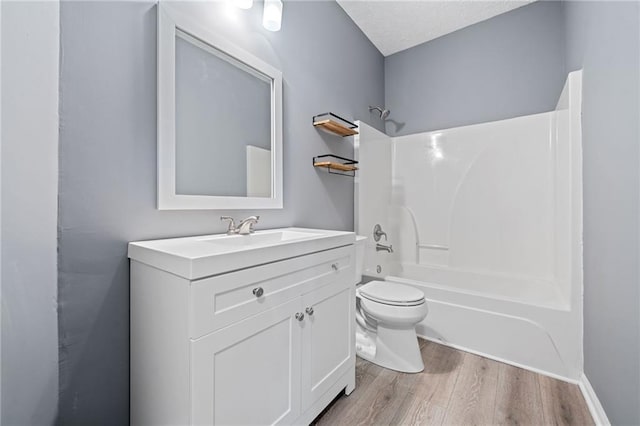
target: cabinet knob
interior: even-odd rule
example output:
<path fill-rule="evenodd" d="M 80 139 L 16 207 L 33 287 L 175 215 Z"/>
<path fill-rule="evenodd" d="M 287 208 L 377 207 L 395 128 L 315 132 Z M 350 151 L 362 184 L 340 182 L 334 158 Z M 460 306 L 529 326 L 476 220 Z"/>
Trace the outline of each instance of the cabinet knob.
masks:
<path fill-rule="evenodd" d="M 262 287 L 256 287 L 258 288 L 254 288 L 253 291 L 252 291 L 255 296 L 259 298 L 260 297 L 263 295 L 264 291 Z"/>
<path fill-rule="evenodd" d="M 338 271 L 339 267 L 338 269 L 338 263 L 333 263 L 331 266 L 334 271 Z"/>
<path fill-rule="evenodd" d="M 299 321 L 303 321 L 304 319 L 304 313 L 299 312 L 295 314 L 295 318 Z"/>
<path fill-rule="evenodd" d="M 314 314 L 314 310 L 313 307 L 307 307 L 305 310 L 306 313 L 310 316 L 311 316 Z"/>

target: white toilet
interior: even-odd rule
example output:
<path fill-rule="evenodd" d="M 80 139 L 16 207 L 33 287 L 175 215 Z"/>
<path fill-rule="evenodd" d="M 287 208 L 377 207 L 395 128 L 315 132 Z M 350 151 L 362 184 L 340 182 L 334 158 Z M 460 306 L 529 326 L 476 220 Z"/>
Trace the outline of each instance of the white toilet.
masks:
<path fill-rule="evenodd" d="M 408 373 L 416 373 L 422 371 L 424 367 L 415 330 L 416 325 L 426 317 L 428 311 L 423 292 L 411 286 L 383 281 L 372 281 L 356 288 L 356 352 L 360 357 L 386 368 Z M 356 253 L 357 282 L 361 281 L 362 266 L 364 254 L 364 239 L 358 239 L 356 245 Z"/>

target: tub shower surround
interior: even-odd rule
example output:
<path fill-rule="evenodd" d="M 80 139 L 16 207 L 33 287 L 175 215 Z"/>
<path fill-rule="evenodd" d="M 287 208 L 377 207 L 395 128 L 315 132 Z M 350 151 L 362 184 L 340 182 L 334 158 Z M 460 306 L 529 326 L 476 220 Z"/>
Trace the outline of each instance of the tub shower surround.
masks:
<path fill-rule="evenodd" d="M 425 292 L 430 313 L 417 327 L 418 334 L 426 338 L 550 375 L 575 381 L 582 373 L 582 268 L 581 71 L 570 73 L 555 111 L 498 121 L 391 138 L 362 123 L 355 140 L 356 156 L 361 168 L 356 184 L 356 233 L 369 236 L 377 222 L 388 232 L 388 242 L 394 246 L 394 253 L 377 252 L 371 238 L 367 242 L 364 274 L 414 286 Z"/>

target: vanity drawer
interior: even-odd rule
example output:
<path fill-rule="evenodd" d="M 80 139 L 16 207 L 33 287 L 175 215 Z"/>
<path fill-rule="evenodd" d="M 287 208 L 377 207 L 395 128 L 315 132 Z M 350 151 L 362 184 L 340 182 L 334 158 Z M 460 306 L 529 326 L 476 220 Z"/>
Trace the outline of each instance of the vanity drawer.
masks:
<path fill-rule="evenodd" d="M 316 288 L 339 281 L 343 282 L 345 286 L 354 285 L 354 245 L 343 247 L 233 272 L 192 282 L 190 294 L 190 338 L 197 338 L 241 320 L 269 309 Z"/>

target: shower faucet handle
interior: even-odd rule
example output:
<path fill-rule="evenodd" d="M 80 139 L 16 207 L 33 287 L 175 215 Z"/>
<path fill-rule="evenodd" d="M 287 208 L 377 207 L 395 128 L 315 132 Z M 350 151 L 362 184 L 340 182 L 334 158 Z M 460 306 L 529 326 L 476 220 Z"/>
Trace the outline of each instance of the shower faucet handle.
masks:
<path fill-rule="evenodd" d="M 382 236 L 384 236 L 385 241 L 387 241 L 387 236 L 386 232 L 383 231 L 380 224 L 376 224 L 373 230 L 373 234 L 375 242 L 379 242 Z"/>

